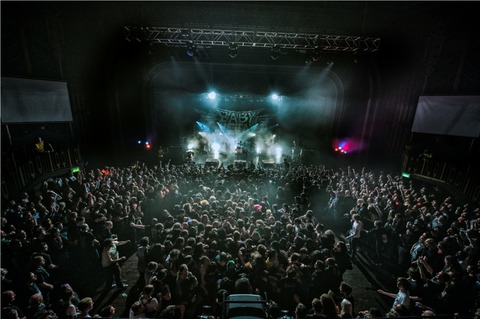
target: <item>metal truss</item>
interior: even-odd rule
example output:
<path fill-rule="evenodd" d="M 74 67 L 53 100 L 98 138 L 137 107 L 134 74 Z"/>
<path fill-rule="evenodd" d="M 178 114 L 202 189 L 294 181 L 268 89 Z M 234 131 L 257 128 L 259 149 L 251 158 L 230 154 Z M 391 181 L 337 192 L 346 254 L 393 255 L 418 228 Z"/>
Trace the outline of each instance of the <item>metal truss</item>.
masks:
<path fill-rule="evenodd" d="M 306 33 L 271 32 L 257 31 L 249 31 L 218 29 L 184 28 L 164 27 L 135 27 L 125 26 L 125 40 L 132 41 L 147 42 L 153 44 L 164 44 L 168 46 L 179 47 L 186 47 L 193 44 L 207 47 L 216 46 L 226 46 L 235 45 L 238 47 L 271 48 L 301 50 L 338 51 L 349 52 L 376 52 L 379 48 L 381 38 L 375 37 L 345 36 L 343 35 L 326 35 Z"/>

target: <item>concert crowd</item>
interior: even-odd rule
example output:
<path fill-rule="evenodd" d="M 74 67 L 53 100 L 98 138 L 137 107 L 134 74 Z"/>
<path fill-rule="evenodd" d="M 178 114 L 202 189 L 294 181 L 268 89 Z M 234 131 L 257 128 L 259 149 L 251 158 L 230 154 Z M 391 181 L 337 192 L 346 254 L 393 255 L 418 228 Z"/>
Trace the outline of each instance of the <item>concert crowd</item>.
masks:
<path fill-rule="evenodd" d="M 461 203 L 454 198 L 394 174 L 366 169 L 329 169 L 324 166 L 280 165 L 273 168 L 223 166 L 219 168 L 191 163 L 176 165 L 161 163 L 155 166 L 138 162 L 126 167 L 87 168 L 68 176 L 47 179 L 34 191 L 3 203 L 1 233 L 2 319 L 69 319 L 95 317 L 176 318 L 180 319 L 222 317 L 222 301 L 232 294 L 258 294 L 267 301 L 268 318 L 335 318 L 420 316 L 453 314 L 468 317 L 479 316 L 480 263 L 478 251 L 480 211 L 477 205 Z M 355 298 L 366 291 L 354 291 L 343 275 L 353 268 L 362 253 L 371 256 L 373 267 L 392 269 L 399 291 L 386 291 L 374 286 L 375 293 L 391 297 L 392 307 L 386 313 L 373 306 L 369 309 L 356 309 Z M 128 313 L 119 315 L 111 304 L 96 309 L 93 300 L 98 291 L 129 290 Z M 127 287 L 122 274 L 122 265 L 132 256 L 138 257 L 138 281 L 133 287 Z M 100 278 L 100 290 L 90 290 L 84 287 L 93 278 Z"/>

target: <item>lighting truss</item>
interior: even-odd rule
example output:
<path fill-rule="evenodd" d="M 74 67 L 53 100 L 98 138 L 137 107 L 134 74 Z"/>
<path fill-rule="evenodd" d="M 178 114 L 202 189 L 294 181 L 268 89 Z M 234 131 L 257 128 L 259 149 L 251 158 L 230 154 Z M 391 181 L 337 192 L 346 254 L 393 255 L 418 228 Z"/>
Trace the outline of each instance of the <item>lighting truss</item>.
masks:
<path fill-rule="evenodd" d="M 163 44 L 167 46 L 178 47 L 185 47 L 192 42 L 206 47 L 217 46 L 229 46 L 232 42 L 238 47 L 269 48 L 275 46 L 281 49 L 304 50 L 313 50 L 317 46 L 323 51 L 364 52 L 376 52 L 379 48 L 381 38 L 375 37 L 347 36 L 343 35 L 327 35 L 307 33 L 269 32 L 252 30 L 248 31 L 237 30 L 219 29 L 186 28 L 164 27 L 138 27 L 124 26 L 125 40 L 132 41 L 147 42 L 153 44 Z"/>

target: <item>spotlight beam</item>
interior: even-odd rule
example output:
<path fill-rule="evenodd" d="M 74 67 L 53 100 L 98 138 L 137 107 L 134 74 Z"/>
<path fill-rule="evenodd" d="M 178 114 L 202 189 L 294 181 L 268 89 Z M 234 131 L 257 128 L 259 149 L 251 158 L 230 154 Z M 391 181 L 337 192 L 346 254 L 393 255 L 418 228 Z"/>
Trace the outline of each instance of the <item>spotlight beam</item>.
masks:
<path fill-rule="evenodd" d="M 218 122 L 216 122 L 223 134 L 227 135 L 225 128 Z"/>
<path fill-rule="evenodd" d="M 273 125 L 269 127 L 267 127 L 267 130 L 274 128 L 280 125 L 278 124 L 274 124 L 276 125 Z"/>
<path fill-rule="evenodd" d="M 232 143 L 232 140 L 224 126 L 222 125 L 218 122 L 216 122 L 219 127 L 221 131 L 225 137 L 229 142 L 230 143 Z"/>
<path fill-rule="evenodd" d="M 198 126 L 199 126 L 202 131 L 203 132 L 210 133 L 212 131 L 208 126 L 201 122 L 198 121 L 196 122 Z"/>

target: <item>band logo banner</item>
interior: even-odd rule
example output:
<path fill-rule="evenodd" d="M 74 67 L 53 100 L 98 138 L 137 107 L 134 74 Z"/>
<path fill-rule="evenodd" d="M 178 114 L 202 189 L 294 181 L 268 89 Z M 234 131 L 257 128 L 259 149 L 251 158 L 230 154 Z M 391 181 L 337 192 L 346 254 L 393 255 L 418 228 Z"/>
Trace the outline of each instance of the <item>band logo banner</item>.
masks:
<path fill-rule="evenodd" d="M 259 122 L 259 115 L 264 109 L 259 109 L 251 111 L 234 111 L 223 109 L 217 109 L 218 122 L 219 122 L 226 126 L 235 126 L 233 127 L 244 126 L 249 127 Z"/>

